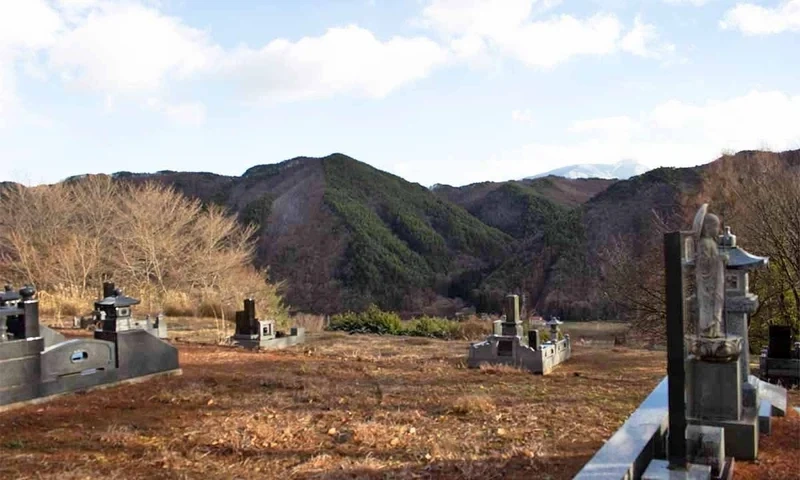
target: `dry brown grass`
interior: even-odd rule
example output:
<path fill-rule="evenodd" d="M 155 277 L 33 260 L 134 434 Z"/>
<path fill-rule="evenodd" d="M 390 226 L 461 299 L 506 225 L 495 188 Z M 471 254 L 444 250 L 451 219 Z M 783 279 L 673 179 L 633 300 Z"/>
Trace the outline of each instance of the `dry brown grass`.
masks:
<path fill-rule="evenodd" d="M 293 316 L 292 315 L 290 322 L 291 326 L 295 326 L 305 328 L 306 333 L 318 333 L 324 331 L 327 325 L 325 316 L 305 313 L 299 313 Z"/>
<path fill-rule="evenodd" d="M 86 478 L 181 479 L 282 478 L 291 479 L 388 478 L 571 478 L 636 407 L 664 374 L 664 353 L 619 349 L 576 347 L 574 358 L 546 378 L 507 367 L 466 369 L 467 342 L 448 342 L 429 339 L 324 333 L 310 336 L 307 344 L 283 351 L 257 353 L 226 347 L 179 344 L 184 375 L 62 398 L 0 415 L 0 478 Z"/>

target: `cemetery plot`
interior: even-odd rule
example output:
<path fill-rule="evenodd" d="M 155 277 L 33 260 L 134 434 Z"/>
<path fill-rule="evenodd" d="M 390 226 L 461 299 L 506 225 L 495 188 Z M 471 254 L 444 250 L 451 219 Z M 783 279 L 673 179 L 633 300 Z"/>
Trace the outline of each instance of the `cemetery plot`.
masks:
<path fill-rule="evenodd" d="M 464 355 L 469 343 L 418 338 L 359 336 L 326 333 L 314 335 L 312 343 L 280 351 L 252 352 L 242 349 L 192 345 L 180 346 L 183 376 L 60 398 L 46 404 L 25 407 L 0 417 L 0 478 L 354 478 L 530 478 L 535 471 L 555 479 L 571 478 L 663 377 L 663 353 L 613 348 L 578 347 L 569 361 L 544 378 L 505 365 L 468 369 Z"/>

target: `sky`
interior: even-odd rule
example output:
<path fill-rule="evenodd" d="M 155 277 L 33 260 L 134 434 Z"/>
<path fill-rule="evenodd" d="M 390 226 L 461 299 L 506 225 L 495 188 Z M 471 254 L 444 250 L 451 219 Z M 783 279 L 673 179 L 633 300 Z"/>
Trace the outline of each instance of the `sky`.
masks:
<path fill-rule="evenodd" d="M 321 156 L 339 152 L 426 186 L 521 178 L 571 164 L 634 160 L 649 166 L 692 166 L 710 162 L 724 153 L 747 149 L 800 149 L 800 0 L 322 0 L 0 0 L 0 178 L 34 186 L 85 173 L 199 171 L 240 176 L 248 167 L 304 156 Z"/>

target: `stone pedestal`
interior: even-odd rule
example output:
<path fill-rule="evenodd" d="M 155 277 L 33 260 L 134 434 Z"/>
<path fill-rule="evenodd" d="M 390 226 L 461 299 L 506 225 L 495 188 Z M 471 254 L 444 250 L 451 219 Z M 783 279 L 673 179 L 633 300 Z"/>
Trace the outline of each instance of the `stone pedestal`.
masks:
<path fill-rule="evenodd" d="M 722 363 L 718 362 L 708 362 L 691 358 L 686 361 L 687 395 L 687 415 L 694 418 L 708 420 L 740 420 L 742 413 L 742 401 L 740 367 L 738 361 Z"/>
<path fill-rule="evenodd" d="M 754 460 L 758 454 L 758 416 L 755 406 L 745 405 L 743 391 L 756 398 L 756 393 L 743 388 L 741 369 L 738 359 L 728 362 L 708 362 L 691 357 L 686 362 L 687 424 L 710 427 L 722 427 L 725 431 L 725 453 L 739 460 Z"/>
<path fill-rule="evenodd" d="M 687 410 L 687 424 L 696 426 L 719 427 L 724 429 L 724 444 L 725 453 L 739 460 L 752 460 L 757 457 L 758 445 L 758 418 L 756 408 L 743 405 L 743 385 L 738 359 L 728 362 L 709 362 L 690 357 L 686 360 Z"/>

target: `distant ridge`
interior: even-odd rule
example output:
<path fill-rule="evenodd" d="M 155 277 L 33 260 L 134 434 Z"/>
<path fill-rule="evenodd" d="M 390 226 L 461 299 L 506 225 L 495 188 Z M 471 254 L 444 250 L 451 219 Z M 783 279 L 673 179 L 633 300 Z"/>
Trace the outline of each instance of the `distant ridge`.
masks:
<path fill-rule="evenodd" d="M 625 160 L 612 164 L 577 164 L 559 168 L 529 177 L 525 179 L 531 179 L 549 176 L 556 176 L 573 179 L 584 178 L 590 178 L 613 179 L 625 180 L 652 170 L 652 168 L 632 160 Z"/>

